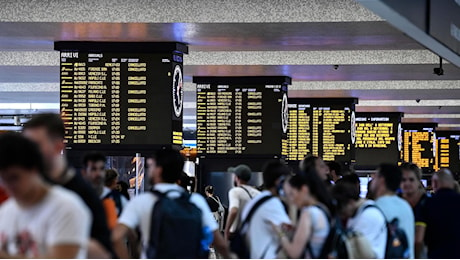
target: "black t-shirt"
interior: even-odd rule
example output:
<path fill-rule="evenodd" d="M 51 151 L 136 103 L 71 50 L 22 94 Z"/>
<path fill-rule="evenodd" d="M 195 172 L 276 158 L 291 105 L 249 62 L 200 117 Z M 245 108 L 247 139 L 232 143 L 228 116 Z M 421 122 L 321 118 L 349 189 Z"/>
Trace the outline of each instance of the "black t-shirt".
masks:
<path fill-rule="evenodd" d="M 421 211 L 421 217 L 418 222 L 426 225 L 425 242 L 428 248 L 428 258 L 443 259 L 460 259 L 460 252 L 459 248 L 460 244 L 460 194 L 453 190 L 449 189 L 440 189 L 431 198 L 427 200 Z"/>
<path fill-rule="evenodd" d="M 97 195 L 96 192 L 89 183 L 84 180 L 81 174 L 75 173 L 75 175 L 65 184 L 62 186 L 77 193 L 85 203 L 90 210 L 92 214 L 92 219 L 91 232 L 90 236 L 101 244 L 107 250 L 114 256 L 115 256 L 111 241 L 111 234 L 107 224 L 106 215 L 101 201 Z"/>
<path fill-rule="evenodd" d="M 431 197 L 424 193 L 421 197 L 420 199 L 415 206 L 415 207 L 412 208 L 413 210 L 415 222 L 423 221 L 422 220 L 423 216 L 422 215 L 422 211 L 427 202 Z"/>
<path fill-rule="evenodd" d="M 216 196 L 212 196 L 215 198 L 207 197 L 206 196 L 206 200 L 211 210 L 211 212 L 217 212 L 219 207 L 219 203 L 215 201 L 217 200 Z"/>

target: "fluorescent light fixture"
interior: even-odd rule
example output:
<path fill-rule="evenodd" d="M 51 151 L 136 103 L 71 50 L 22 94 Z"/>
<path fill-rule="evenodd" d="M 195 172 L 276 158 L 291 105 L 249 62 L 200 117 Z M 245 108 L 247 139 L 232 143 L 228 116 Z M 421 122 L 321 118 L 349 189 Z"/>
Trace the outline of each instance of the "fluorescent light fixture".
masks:
<path fill-rule="evenodd" d="M 460 106 L 460 100 L 458 99 L 433 100 L 422 100 L 424 99 L 416 101 L 418 100 L 359 100 L 359 104 L 355 105 L 358 107 L 373 106 L 439 106 L 445 107 L 448 106 Z"/>
<path fill-rule="evenodd" d="M 32 110 L 37 109 L 37 110 L 44 109 L 55 109 L 59 110 L 61 108 L 60 107 L 59 103 L 0 103 L 0 109 L 22 109 L 26 110 L 28 109 Z"/>
<path fill-rule="evenodd" d="M 404 114 L 404 118 L 455 118 L 460 118 L 460 114 Z"/>
<path fill-rule="evenodd" d="M 438 124 L 438 126 L 436 127 L 441 128 L 460 128 L 460 124 Z"/>

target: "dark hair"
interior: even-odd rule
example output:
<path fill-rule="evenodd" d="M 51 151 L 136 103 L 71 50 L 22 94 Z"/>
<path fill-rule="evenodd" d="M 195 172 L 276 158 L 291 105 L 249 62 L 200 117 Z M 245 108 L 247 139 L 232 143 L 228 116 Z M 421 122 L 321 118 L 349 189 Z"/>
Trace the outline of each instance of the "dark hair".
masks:
<path fill-rule="evenodd" d="M 213 194 L 214 192 L 214 187 L 210 185 L 209 185 L 205 187 L 205 192 L 210 193 L 208 194 Z"/>
<path fill-rule="evenodd" d="M 118 181 L 117 184 L 120 185 L 121 190 L 120 193 L 128 200 L 130 199 L 128 191 L 129 186 L 126 182 L 122 181 Z"/>
<path fill-rule="evenodd" d="M 86 154 L 85 155 L 83 159 L 83 166 L 86 168 L 89 162 L 94 162 L 103 161 L 105 165 L 106 161 L 106 158 L 102 153 L 98 152 L 90 152 Z"/>
<path fill-rule="evenodd" d="M 379 167 L 378 174 L 383 177 L 384 177 L 385 181 L 386 188 L 391 191 L 395 192 L 400 186 L 402 175 L 401 169 L 397 166 L 392 164 L 381 164 Z"/>
<path fill-rule="evenodd" d="M 10 132 L 8 133 L 0 134 L 0 170 L 4 170 L 10 167 L 17 166 L 29 170 L 37 170 L 44 180 L 50 182 L 49 178 L 45 175 L 45 167 L 42 155 L 37 144 L 18 133 Z"/>
<path fill-rule="evenodd" d="M 358 184 L 359 186 L 360 182 L 359 177 L 357 174 L 354 173 L 349 175 L 344 176 L 336 182 L 338 183 L 343 182 L 350 183 L 355 185 Z"/>
<path fill-rule="evenodd" d="M 64 139 L 65 135 L 65 130 L 64 123 L 62 119 L 59 114 L 51 113 L 42 113 L 33 116 L 30 120 L 25 123 L 23 127 L 23 131 L 28 129 L 37 128 L 41 128 L 41 127 L 45 128 L 47 133 L 50 138 Z"/>
<path fill-rule="evenodd" d="M 307 155 L 301 162 L 300 168 L 301 172 L 308 172 L 312 169 L 316 171 L 316 162 L 319 158 L 319 157 L 312 155 Z"/>
<path fill-rule="evenodd" d="M 112 185 L 113 181 L 116 180 L 117 177 L 119 177 L 119 173 L 114 169 L 108 169 L 106 170 L 105 171 L 105 185 L 107 186 Z"/>
<path fill-rule="evenodd" d="M 334 161 L 329 161 L 327 162 L 326 163 L 328 167 L 329 167 L 330 171 L 334 170 L 337 176 L 342 176 L 342 173 L 340 164 Z"/>
<path fill-rule="evenodd" d="M 176 183 L 181 177 L 183 170 L 184 160 L 182 156 L 178 151 L 177 151 L 170 148 L 166 149 L 159 150 L 153 155 L 152 159 L 154 159 L 157 167 L 162 167 L 162 173 L 161 177 L 164 182 L 169 183 Z"/>
<path fill-rule="evenodd" d="M 263 168 L 263 176 L 264 188 L 269 189 L 270 189 L 277 186 L 276 181 L 282 176 L 286 176 L 290 174 L 290 171 L 288 167 L 284 164 L 278 160 L 274 160 L 266 163 Z"/>
<path fill-rule="evenodd" d="M 306 185 L 309 189 L 311 194 L 320 202 L 326 206 L 329 210 L 332 215 L 334 212 L 334 208 L 332 198 L 329 193 L 325 184 L 320 178 L 314 169 L 309 170 L 311 171 L 306 172 L 302 172 L 299 174 L 294 175 L 288 178 L 288 182 L 290 186 L 298 190 L 300 190 L 302 186 Z"/>
<path fill-rule="evenodd" d="M 356 201 L 360 199 L 359 192 L 356 185 L 352 183 L 343 181 L 338 183 L 332 188 L 332 195 L 335 200 L 336 201 L 338 210 L 341 211 L 349 202 L 353 200 Z"/>
<path fill-rule="evenodd" d="M 400 169 L 403 171 L 409 171 L 413 172 L 418 180 L 421 181 L 422 175 L 422 170 L 414 163 L 409 162 L 405 162 L 400 165 Z"/>
<path fill-rule="evenodd" d="M 187 192 L 187 189 L 190 184 L 190 178 L 186 173 L 182 171 L 180 177 L 180 186 L 186 190 Z"/>

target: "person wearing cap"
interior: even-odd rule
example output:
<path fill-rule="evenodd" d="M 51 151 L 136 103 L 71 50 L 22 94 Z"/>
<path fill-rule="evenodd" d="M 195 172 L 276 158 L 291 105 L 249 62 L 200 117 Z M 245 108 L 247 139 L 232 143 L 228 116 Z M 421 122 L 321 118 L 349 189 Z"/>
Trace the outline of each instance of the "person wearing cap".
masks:
<path fill-rule="evenodd" d="M 239 216 L 242 210 L 247 203 L 260 193 L 258 190 L 248 185 L 248 183 L 251 179 L 252 171 L 247 165 L 242 164 L 235 167 L 228 168 L 228 172 L 234 174 L 234 183 L 235 187 L 231 189 L 228 194 L 229 202 L 229 212 L 226 223 L 225 230 L 225 238 L 228 240 L 232 238 L 232 233 L 236 232 L 239 222 Z"/>

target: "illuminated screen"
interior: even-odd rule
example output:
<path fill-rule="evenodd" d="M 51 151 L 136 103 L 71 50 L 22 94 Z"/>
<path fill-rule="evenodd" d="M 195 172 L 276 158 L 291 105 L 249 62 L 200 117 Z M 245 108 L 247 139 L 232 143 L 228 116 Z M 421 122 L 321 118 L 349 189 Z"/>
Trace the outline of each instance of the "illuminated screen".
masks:
<path fill-rule="evenodd" d="M 436 131 L 437 143 L 437 148 L 436 165 L 435 169 L 438 170 L 441 168 L 449 168 L 452 172 L 456 173 L 460 173 L 460 151 L 459 153 L 460 145 L 460 132 L 450 131 Z"/>
<path fill-rule="evenodd" d="M 434 131 L 437 124 L 429 123 L 402 123 L 403 133 L 403 139 L 402 160 L 406 162 L 412 162 L 416 164 L 426 172 L 433 172 L 435 165 L 436 145 L 435 138 L 436 140 L 436 135 Z"/>
<path fill-rule="evenodd" d="M 354 129 L 355 107 L 356 99 L 315 99 L 289 98 L 289 105 L 288 160 L 297 161 L 304 159 L 306 155 L 311 154 L 322 157 L 326 161 L 335 161 L 345 163 L 350 163 L 354 158 L 354 146 L 355 136 Z"/>
<path fill-rule="evenodd" d="M 119 145 L 182 144 L 182 118 L 183 94 L 182 53 L 171 50 L 158 53 L 154 51 L 158 44 L 141 44 L 129 43 L 125 46 L 121 43 L 89 43 L 56 42 L 55 49 L 60 50 L 60 104 L 62 116 L 65 123 L 66 133 L 65 137 L 68 147 L 91 145 Z"/>
<path fill-rule="evenodd" d="M 356 165 L 361 168 L 375 169 L 379 165 L 383 163 L 389 163 L 396 164 L 400 158 L 400 151 L 402 147 L 401 113 L 356 113 Z"/>
<path fill-rule="evenodd" d="M 212 79 L 195 77 L 194 81 L 197 85 L 197 149 L 200 154 L 224 155 L 229 154 L 244 154 L 261 155 L 268 154 L 279 155 L 287 153 L 287 84 L 244 84 L 245 78 L 239 79 L 219 79 L 219 83 Z"/>

